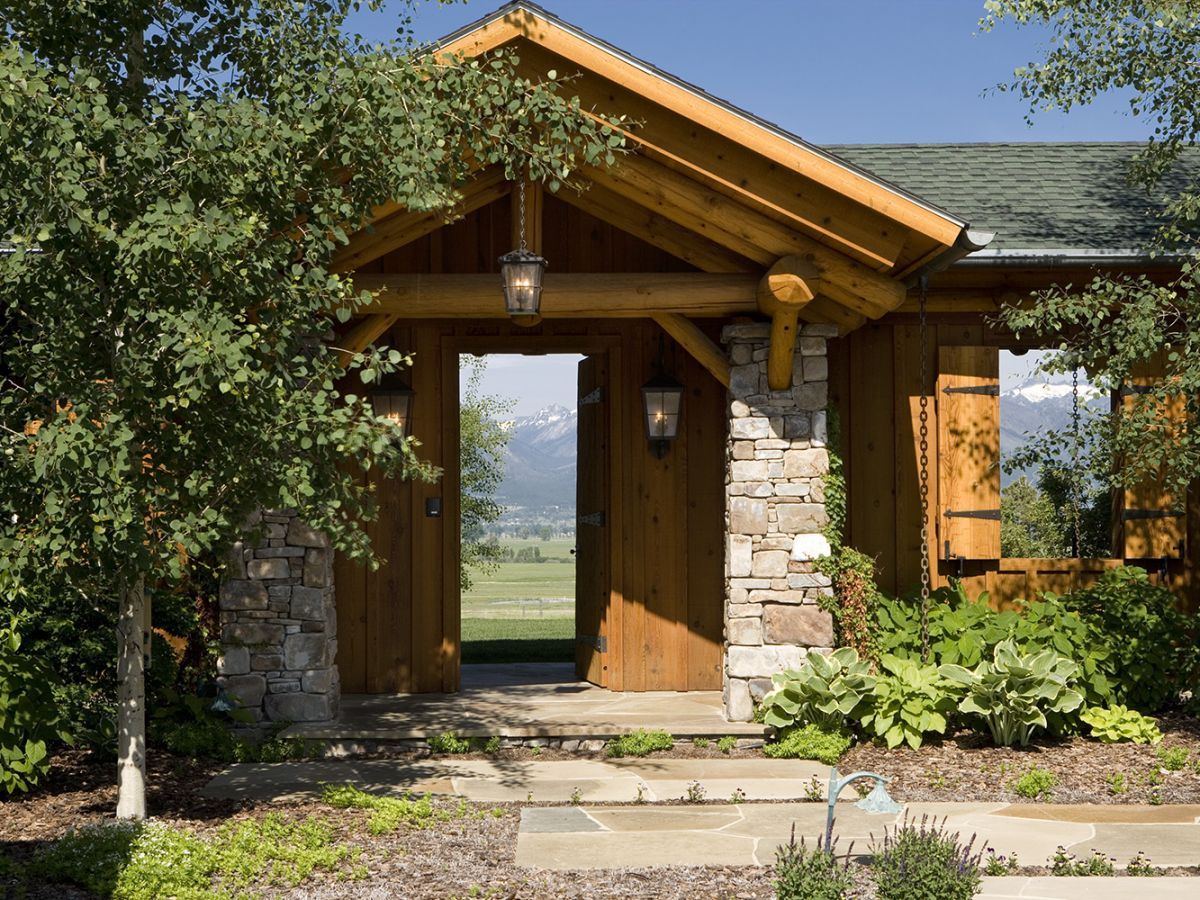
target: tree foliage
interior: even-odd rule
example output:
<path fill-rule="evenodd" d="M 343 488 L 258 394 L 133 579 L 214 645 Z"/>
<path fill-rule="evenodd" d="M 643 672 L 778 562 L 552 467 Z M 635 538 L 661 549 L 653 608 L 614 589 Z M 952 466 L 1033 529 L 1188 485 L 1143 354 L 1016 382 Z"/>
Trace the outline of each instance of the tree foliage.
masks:
<path fill-rule="evenodd" d="M 1128 174 L 1163 210 L 1163 226 L 1155 252 L 1175 255 L 1182 264 L 1178 276 L 1165 278 L 1134 274 L 1100 274 L 1085 284 L 1063 284 L 1037 295 L 1037 302 L 1008 308 L 1002 318 L 1013 331 L 1041 336 L 1064 351 L 1049 370 L 1063 372 L 1082 365 L 1094 385 L 1108 391 L 1126 386 L 1161 349 L 1164 355 L 1163 376 L 1150 393 L 1135 395 L 1096 424 L 1096 434 L 1109 464 L 1096 468 L 1111 484 L 1130 485 L 1161 472 L 1167 488 L 1179 495 L 1200 473 L 1200 431 L 1194 427 L 1200 410 L 1200 272 L 1190 255 L 1195 246 L 1200 205 L 1200 168 L 1187 162 L 1200 130 L 1200 0 L 988 0 L 982 26 L 988 30 L 1003 22 L 1047 27 L 1052 41 L 1044 57 L 1017 68 L 1009 88 L 1029 100 L 1031 116 L 1044 109 L 1069 110 L 1114 90 L 1128 96 L 1131 115 L 1149 122 L 1153 134 Z"/>
<path fill-rule="evenodd" d="M 495 496 L 504 476 L 504 454 L 510 435 L 500 419 L 512 410 L 512 401 L 482 392 L 482 378 L 487 366 L 484 358 L 464 357 L 462 367 L 467 376 L 460 401 L 461 537 L 460 586 L 464 592 L 472 586 L 472 573 L 494 572 L 502 557 L 500 543 L 486 539 L 485 527 L 499 519 L 504 511 Z"/>

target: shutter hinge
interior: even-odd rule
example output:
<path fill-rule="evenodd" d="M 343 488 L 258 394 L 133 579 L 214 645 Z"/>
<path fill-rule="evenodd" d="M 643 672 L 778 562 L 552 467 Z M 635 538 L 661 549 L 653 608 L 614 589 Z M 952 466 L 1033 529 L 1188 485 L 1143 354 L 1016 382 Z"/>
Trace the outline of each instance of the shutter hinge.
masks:
<path fill-rule="evenodd" d="M 1131 509 L 1127 508 L 1122 510 L 1122 516 L 1124 520 L 1143 520 L 1152 519 L 1175 518 L 1185 516 L 1184 510 L 1162 510 L 1140 509 Z"/>
<path fill-rule="evenodd" d="M 576 639 L 577 643 L 583 643 L 591 647 L 601 653 L 607 652 L 608 648 L 607 636 L 579 635 Z"/>
<path fill-rule="evenodd" d="M 1000 389 L 998 384 L 989 384 L 987 385 L 961 386 L 948 386 L 942 389 L 945 394 L 968 394 L 992 396 L 999 396 Z"/>
<path fill-rule="evenodd" d="M 948 518 L 964 518 L 994 520 L 1000 521 L 1002 512 L 998 509 L 987 509 L 985 510 L 948 510 L 943 514 Z"/>
<path fill-rule="evenodd" d="M 579 515 L 577 520 L 580 525 L 586 525 L 596 527 L 603 527 L 606 523 L 606 514 L 602 511 L 583 515 Z"/>
<path fill-rule="evenodd" d="M 579 398 L 578 402 L 579 406 L 584 406 L 597 404 L 603 402 L 603 391 L 602 387 L 596 387 L 587 394 Z"/>
<path fill-rule="evenodd" d="M 1154 387 L 1150 385 L 1122 385 L 1119 390 L 1119 396 L 1123 398 L 1135 395 L 1148 395 L 1154 393 Z"/>

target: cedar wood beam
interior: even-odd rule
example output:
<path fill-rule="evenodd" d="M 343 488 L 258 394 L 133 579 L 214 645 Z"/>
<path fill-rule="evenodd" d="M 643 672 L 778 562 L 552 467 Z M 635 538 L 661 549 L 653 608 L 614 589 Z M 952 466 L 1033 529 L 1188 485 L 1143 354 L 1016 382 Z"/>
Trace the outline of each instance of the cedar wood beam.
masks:
<path fill-rule="evenodd" d="M 399 316 L 389 313 L 375 313 L 360 319 L 344 337 L 338 341 L 339 365 L 346 369 L 355 355 L 361 353 L 372 344 L 394 324 Z"/>
<path fill-rule="evenodd" d="M 657 313 L 650 316 L 724 386 L 729 389 L 731 380 L 731 365 L 724 352 L 691 320 L 679 313 Z"/>
<path fill-rule="evenodd" d="M 771 328 L 768 361 L 768 384 L 771 390 L 780 391 L 790 387 L 793 380 L 793 365 L 799 314 L 801 309 L 813 301 L 821 285 L 820 276 L 815 267 L 795 255 L 779 259 L 762 278 L 757 291 L 757 303 L 759 311 L 771 317 Z"/>

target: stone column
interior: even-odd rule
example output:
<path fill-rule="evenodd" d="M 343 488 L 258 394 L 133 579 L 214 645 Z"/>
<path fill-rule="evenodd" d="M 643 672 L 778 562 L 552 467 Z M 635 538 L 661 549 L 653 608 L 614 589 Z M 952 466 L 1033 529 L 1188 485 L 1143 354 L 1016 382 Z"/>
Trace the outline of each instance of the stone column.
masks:
<path fill-rule="evenodd" d="M 222 654 L 218 661 L 218 682 L 258 721 L 314 722 L 336 718 L 340 693 L 336 664 L 336 620 L 331 550 L 325 537 L 298 519 L 293 511 L 265 511 L 249 525 L 261 529 L 262 538 L 253 547 L 239 541 L 230 553 L 230 578 L 220 586 Z"/>
<path fill-rule="evenodd" d="M 823 484 L 829 461 L 825 447 L 828 374 L 826 339 L 837 335 L 833 326 L 805 325 L 799 334 L 790 389 L 771 392 L 767 379 L 769 324 L 727 326 L 722 337 L 732 361 L 727 452 L 727 528 L 724 702 L 730 721 L 749 721 L 755 704 L 771 687 L 771 674 L 800 665 L 810 650 L 829 650 L 833 642 L 832 617 L 817 606 L 819 596 L 832 594 L 829 578 L 815 571 L 814 560 L 831 549 L 822 532 L 827 523 Z"/>

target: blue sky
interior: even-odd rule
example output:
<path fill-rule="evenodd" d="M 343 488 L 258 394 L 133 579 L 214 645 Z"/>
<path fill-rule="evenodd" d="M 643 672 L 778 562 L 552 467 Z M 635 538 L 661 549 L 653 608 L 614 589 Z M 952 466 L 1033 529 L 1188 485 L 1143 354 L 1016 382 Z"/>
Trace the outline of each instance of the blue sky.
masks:
<path fill-rule="evenodd" d="M 1048 35 L 1036 29 L 1007 27 L 987 35 L 976 27 L 983 0 L 595 0 L 546 0 L 541 4 L 558 16 L 611 43 L 815 143 L 1073 140 L 1142 140 L 1149 134 L 1145 124 L 1132 119 L 1122 97 L 1111 97 L 1068 114 L 1040 113 L 1029 126 L 1025 121 L 1026 104 L 1017 97 L 993 90 L 1019 65 L 1039 57 Z M 498 361 L 490 367 L 484 389 L 517 398 L 517 414 L 525 414 L 549 403 L 574 404 L 574 360 L 544 357 Z M 498 0 L 416 5 L 413 28 L 418 40 L 433 40 L 498 8 Z M 392 34 L 406 5 L 394 2 L 378 13 L 361 13 L 352 24 L 369 37 L 384 39 Z"/>

